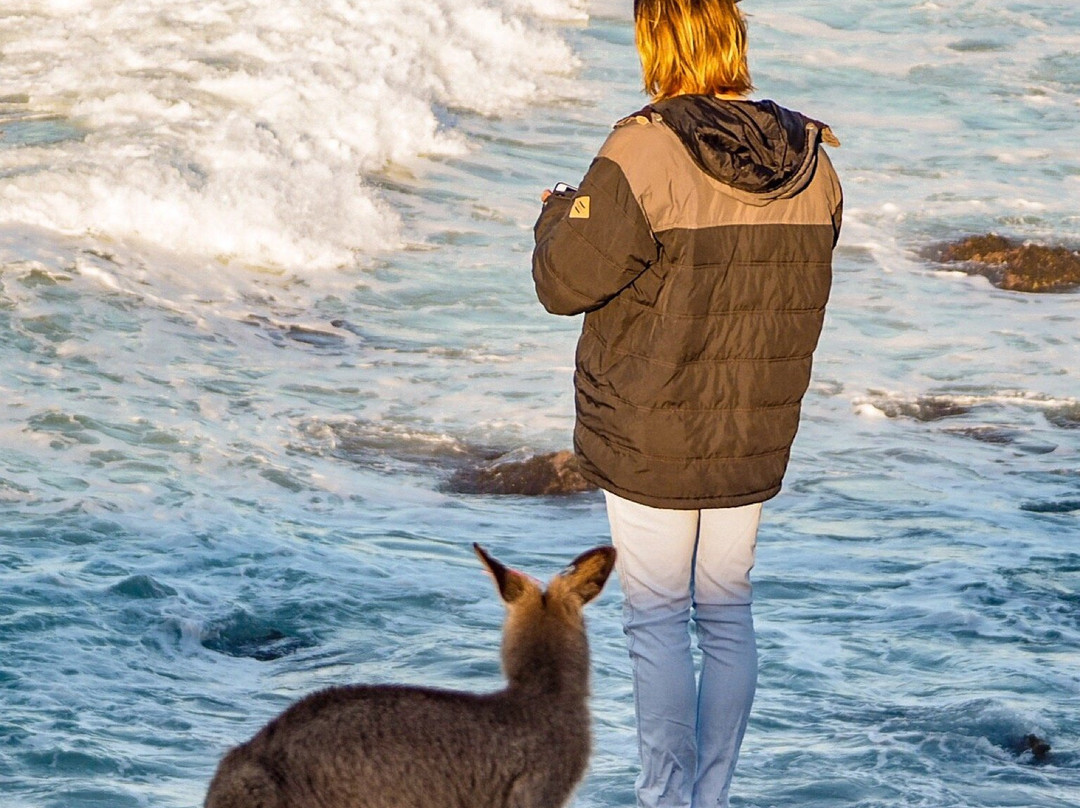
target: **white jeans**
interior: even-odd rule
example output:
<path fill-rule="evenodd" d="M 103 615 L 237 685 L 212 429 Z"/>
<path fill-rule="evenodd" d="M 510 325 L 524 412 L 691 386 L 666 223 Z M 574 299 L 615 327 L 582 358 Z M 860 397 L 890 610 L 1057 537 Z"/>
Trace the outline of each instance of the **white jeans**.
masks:
<path fill-rule="evenodd" d="M 613 542 L 617 550 L 616 568 L 624 597 L 624 629 L 632 662 L 641 769 L 636 786 L 640 808 L 699 808 L 728 805 L 728 792 L 753 699 L 757 676 L 757 656 L 751 609 L 752 588 L 749 576 L 754 560 L 762 504 L 723 509 L 675 510 L 646 507 L 605 491 Z M 700 679 L 696 679 L 688 624 L 693 620 L 702 659 Z"/>

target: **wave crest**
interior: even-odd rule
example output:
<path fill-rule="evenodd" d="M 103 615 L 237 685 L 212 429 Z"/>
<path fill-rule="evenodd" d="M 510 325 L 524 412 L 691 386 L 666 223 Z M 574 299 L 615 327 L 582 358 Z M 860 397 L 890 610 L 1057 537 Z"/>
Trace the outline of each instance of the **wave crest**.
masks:
<path fill-rule="evenodd" d="M 450 109 L 496 117 L 573 92 L 570 76 L 577 63 L 566 41 L 552 32 L 551 21 L 583 18 L 582 0 L 286 0 L 177 4 L 163 0 L 121 0 L 103 7 L 73 1 L 48 4 L 16 3 L 10 11 L 0 67 L 0 124 L 32 115 L 50 115 L 63 137 L 0 140 L 0 219 L 71 234 L 149 242 L 169 250 L 260 267 L 321 269 L 350 264 L 361 254 L 402 246 L 400 219 L 368 182 L 388 164 L 408 164 L 420 157 L 461 154 L 469 144 L 448 122 Z"/>

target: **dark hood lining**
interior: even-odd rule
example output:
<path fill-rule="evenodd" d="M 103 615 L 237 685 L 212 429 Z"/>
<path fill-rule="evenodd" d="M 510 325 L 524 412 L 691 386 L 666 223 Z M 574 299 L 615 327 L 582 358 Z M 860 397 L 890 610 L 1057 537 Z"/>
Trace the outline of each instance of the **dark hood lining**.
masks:
<path fill-rule="evenodd" d="M 726 100 L 704 95 L 684 95 L 652 104 L 641 112 L 656 114 L 680 139 L 698 166 L 710 176 L 738 190 L 771 198 L 783 198 L 793 195 L 803 188 L 813 175 L 823 125 L 771 101 Z"/>

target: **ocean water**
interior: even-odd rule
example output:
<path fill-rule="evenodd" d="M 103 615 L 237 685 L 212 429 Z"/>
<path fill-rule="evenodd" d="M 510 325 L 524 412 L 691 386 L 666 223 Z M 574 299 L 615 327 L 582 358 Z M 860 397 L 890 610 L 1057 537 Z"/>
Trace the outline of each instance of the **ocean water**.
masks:
<path fill-rule="evenodd" d="M 205 0 L 10 0 L 0 11 L 0 799 L 3 808 L 176 808 L 199 805 L 219 756 L 299 696 L 321 686 L 362 680 L 495 690 L 501 608 L 469 545 L 478 540 L 503 560 L 544 578 L 608 532 L 598 495 L 539 498 L 460 495 L 445 488 L 454 468 L 497 453 L 556 451 L 570 446 L 572 353 L 580 321 L 548 316 L 534 300 L 529 271 L 532 226 L 542 188 L 579 179 L 614 120 L 642 105 L 627 0 Z M 845 228 L 836 257 L 834 294 L 784 492 L 766 507 L 755 577 L 762 678 L 732 797 L 738 807 L 1080 807 L 1080 293 L 1025 295 L 926 262 L 920 251 L 943 240 L 987 232 L 1080 246 L 1080 7 L 1068 0 L 860 0 L 747 2 L 756 92 L 831 123 L 844 146 L 831 152 L 846 187 Z M 616 584 L 590 607 L 596 754 L 573 803 L 580 808 L 632 806 L 636 747 Z M 1031 733 L 1052 745 L 1044 757 L 1025 746 Z"/>

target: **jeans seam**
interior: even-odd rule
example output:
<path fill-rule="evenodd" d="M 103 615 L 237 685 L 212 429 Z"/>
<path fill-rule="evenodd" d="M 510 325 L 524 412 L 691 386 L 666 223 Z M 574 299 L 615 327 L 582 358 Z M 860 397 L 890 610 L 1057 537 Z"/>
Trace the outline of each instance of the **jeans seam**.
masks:
<path fill-rule="evenodd" d="M 634 620 L 634 608 L 627 597 L 624 601 L 624 631 L 627 637 L 627 648 L 632 666 L 633 684 L 632 689 L 634 704 L 635 717 L 641 716 L 641 710 L 639 688 L 637 684 L 639 676 L 639 657 L 633 653 L 635 645 L 635 639 L 633 633 L 628 629 Z M 637 739 L 638 760 L 644 760 L 644 746 L 639 721 L 638 724 Z M 620 572 L 620 580 L 624 576 Z"/>

